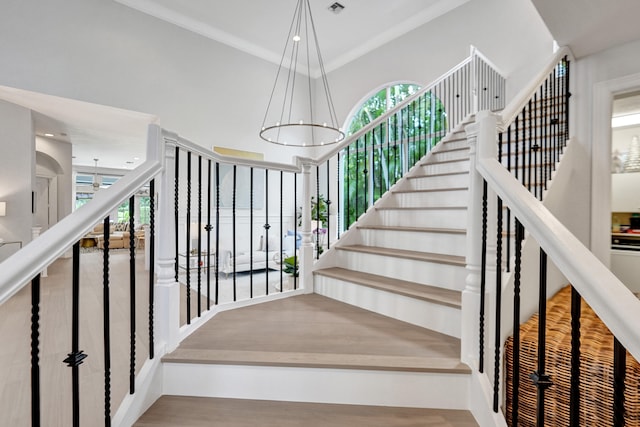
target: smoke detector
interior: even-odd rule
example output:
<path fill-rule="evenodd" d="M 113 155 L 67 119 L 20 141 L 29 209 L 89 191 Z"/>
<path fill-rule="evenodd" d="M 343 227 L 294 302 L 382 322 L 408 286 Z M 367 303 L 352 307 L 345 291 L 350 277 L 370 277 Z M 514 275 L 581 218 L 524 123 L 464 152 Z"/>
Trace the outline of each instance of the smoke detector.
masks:
<path fill-rule="evenodd" d="M 345 7 L 341 4 L 337 2 L 336 2 L 327 7 L 329 8 L 327 9 L 336 14 L 339 14 Z"/>

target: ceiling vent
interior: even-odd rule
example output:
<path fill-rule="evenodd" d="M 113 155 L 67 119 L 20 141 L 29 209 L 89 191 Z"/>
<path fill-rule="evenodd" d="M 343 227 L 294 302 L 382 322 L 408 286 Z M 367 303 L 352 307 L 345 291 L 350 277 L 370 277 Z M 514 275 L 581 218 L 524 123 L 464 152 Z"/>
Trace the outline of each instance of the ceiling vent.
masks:
<path fill-rule="evenodd" d="M 345 7 L 341 4 L 337 2 L 336 2 L 327 7 L 329 8 L 327 9 L 336 14 L 339 14 Z"/>

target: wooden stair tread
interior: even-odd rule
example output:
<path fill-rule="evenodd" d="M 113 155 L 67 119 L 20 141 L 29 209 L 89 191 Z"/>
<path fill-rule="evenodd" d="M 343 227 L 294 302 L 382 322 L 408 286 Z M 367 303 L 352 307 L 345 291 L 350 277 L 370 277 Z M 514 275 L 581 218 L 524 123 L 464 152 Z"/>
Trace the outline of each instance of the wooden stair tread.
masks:
<path fill-rule="evenodd" d="M 444 206 L 410 207 L 386 206 L 384 207 L 375 207 L 376 210 L 466 210 L 468 206 Z"/>
<path fill-rule="evenodd" d="M 393 427 L 412 426 L 435 427 L 439 426 L 478 427 L 470 411 L 437 409 L 374 406 L 316 403 L 221 398 L 163 395 L 134 423 L 134 427 L 172 427 L 176 426 L 201 427 L 245 427 L 249 426 L 276 427 L 315 427 L 338 426 L 361 427 Z"/>
<path fill-rule="evenodd" d="M 457 191 L 467 191 L 469 187 L 448 187 L 446 188 L 424 189 L 416 189 L 396 190 L 392 190 L 392 193 L 396 194 L 405 193 L 421 193 L 434 192 Z"/>
<path fill-rule="evenodd" d="M 433 177 L 437 177 L 455 175 L 460 175 L 469 174 L 469 171 L 458 171 L 454 172 L 445 172 L 429 174 L 423 174 L 419 175 L 407 176 L 407 179 L 417 179 Z"/>
<path fill-rule="evenodd" d="M 385 230 L 401 232 L 421 232 L 432 233 L 455 234 L 466 234 L 466 230 L 464 229 L 443 228 L 421 227 L 399 226 L 373 225 L 357 225 L 357 229 Z"/>
<path fill-rule="evenodd" d="M 405 250 L 390 248 L 359 245 L 347 245 L 343 246 L 333 246 L 339 250 L 345 250 L 355 252 L 372 254 L 386 256 L 398 257 L 420 261 L 435 262 L 445 264 L 464 266 L 466 265 L 465 257 L 461 256 L 449 255 L 425 252 Z"/>
<path fill-rule="evenodd" d="M 397 279 L 338 267 L 331 267 L 314 271 L 314 274 L 330 277 L 341 280 L 347 281 L 372 288 L 426 301 L 434 302 L 440 304 L 459 309 L 461 308 L 461 292 Z"/>
<path fill-rule="evenodd" d="M 471 372 L 468 366 L 455 358 L 422 357 L 416 356 L 378 355 L 332 353 L 279 352 L 236 350 L 206 349 L 183 349 L 179 348 L 161 359 L 163 363 L 180 363 L 269 366 L 304 368 L 318 368 L 418 372 L 466 374 Z"/>
<path fill-rule="evenodd" d="M 469 161 L 469 157 L 465 157 L 463 158 L 444 160 L 428 161 L 420 163 L 420 166 L 425 166 L 441 164 L 453 163 Z"/>

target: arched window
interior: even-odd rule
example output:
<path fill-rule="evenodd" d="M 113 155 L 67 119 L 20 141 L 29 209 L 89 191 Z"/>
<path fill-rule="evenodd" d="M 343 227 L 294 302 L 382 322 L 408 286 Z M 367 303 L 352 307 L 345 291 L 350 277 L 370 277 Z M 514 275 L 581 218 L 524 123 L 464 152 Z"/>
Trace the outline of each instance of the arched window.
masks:
<path fill-rule="evenodd" d="M 341 152 L 341 186 L 342 208 L 341 229 L 346 229 L 394 184 L 443 137 L 446 126 L 446 114 L 442 103 L 432 92 L 426 92 L 400 111 L 394 114 L 378 126 L 361 136 Z M 350 119 L 346 127 L 348 135 L 352 135 L 420 90 L 418 85 L 406 83 L 392 85 L 385 87 L 363 102 Z"/>

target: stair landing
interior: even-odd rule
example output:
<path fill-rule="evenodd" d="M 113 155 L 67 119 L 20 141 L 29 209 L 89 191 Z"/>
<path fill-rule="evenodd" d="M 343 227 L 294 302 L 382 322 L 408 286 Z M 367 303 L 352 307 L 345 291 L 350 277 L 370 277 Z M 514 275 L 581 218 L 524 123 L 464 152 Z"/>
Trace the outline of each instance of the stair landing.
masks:
<path fill-rule="evenodd" d="M 460 340 L 315 294 L 293 297 L 219 313 L 182 342 L 178 349 L 163 358 L 164 363 L 190 363 L 303 367 L 454 373 L 466 374 L 471 372 L 468 367 L 460 361 Z"/>

